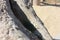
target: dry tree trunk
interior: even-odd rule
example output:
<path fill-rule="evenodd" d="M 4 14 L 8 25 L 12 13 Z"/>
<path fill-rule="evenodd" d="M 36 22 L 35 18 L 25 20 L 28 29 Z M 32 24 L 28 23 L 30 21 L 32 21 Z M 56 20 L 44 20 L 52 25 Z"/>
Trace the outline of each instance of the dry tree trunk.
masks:
<path fill-rule="evenodd" d="M 27 4 L 25 3 L 26 0 L 25 1 L 24 0 L 12 0 L 17 2 L 17 4 L 20 7 L 20 9 L 16 8 L 16 6 L 14 6 L 13 8 L 15 7 L 15 11 L 17 11 L 17 13 L 16 14 L 17 14 L 17 16 L 16 15 L 14 15 L 15 13 L 12 12 L 12 9 L 10 8 L 9 0 L 0 0 L 0 40 L 52 40 L 52 38 L 46 29 L 41 21 L 36 14 L 34 11 L 31 3 L 30 3 L 30 1 L 27 1 Z M 21 14 L 21 12 L 20 12 L 22 10 L 27 17 L 27 18 L 29 21 L 33 26 L 30 26 L 26 20 L 25 17 L 20 15 L 20 18 L 19 15 L 17 13 L 20 13 Z M 37 29 L 34 29 L 33 33 L 31 30 L 33 29 L 33 26 Z M 24 23 L 26 21 L 27 25 L 25 25 L 25 23 Z M 29 29 L 29 26 L 32 28 L 32 29 Z M 26 26 L 29 25 L 28 27 Z M 42 37 L 43 39 L 41 39 Z M 13 4 L 14 5 L 14 3 Z M 41 35 L 43 35 L 41 36 Z M 32 1 L 32 0 L 31 0 Z M 17 10 L 18 10 L 18 11 Z M 20 11 L 19 10 L 20 10 Z M 23 14 L 22 14 L 23 15 Z M 18 17 L 17 17 L 18 16 Z M 19 19 L 19 20 L 18 20 Z M 24 20 L 23 20 L 24 19 Z M 24 23 L 24 24 L 23 23 Z"/>
<path fill-rule="evenodd" d="M 31 5 L 26 5 L 23 0 L 13 0 L 16 1 L 19 6 L 21 9 L 27 17 L 31 23 L 33 24 L 35 28 L 38 29 L 34 31 L 34 35 L 36 33 L 36 35 L 40 36 L 40 32 L 43 37 L 44 40 L 52 40 L 52 38 L 48 32 L 44 25 L 42 22 L 38 17 L 34 11 L 33 8 Z M 28 4 L 30 4 L 27 2 Z M 26 1 L 26 0 L 25 0 Z M 37 31 L 38 30 L 38 31 Z M 36 32 L 37 32 L 37 33 Z"/>
<path fill-rule="evenodd" d="M 36 37 L 38 36 L 36 36 L 27 30 L 17 18 L 16 18 L 11 10 L 9 2 L 9 0 L 0 0 L 0 40 L 40 40 Z"/>

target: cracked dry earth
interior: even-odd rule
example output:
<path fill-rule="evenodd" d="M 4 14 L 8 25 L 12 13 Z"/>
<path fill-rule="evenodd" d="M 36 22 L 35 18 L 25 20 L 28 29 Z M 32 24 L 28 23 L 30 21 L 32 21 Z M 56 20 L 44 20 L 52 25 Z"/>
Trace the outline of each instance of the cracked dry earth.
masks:
<path fill-rule="evenodd" d="M 0 40 L 38 40 L 38 38 L 36 36 L 32 35 L 31 34 L 28 30 L 24 28 L 24 27 L 18 19 L 17 21 L 17 19 L 13 14 L 13 13 L 10 8 L 10 6 L 8 2 L 10 0 L 0 0 Z M 19 29 L 20 27 L 20 31 Z M 22 30 L 22 31 L 21 32 L 21 30 Z"/>

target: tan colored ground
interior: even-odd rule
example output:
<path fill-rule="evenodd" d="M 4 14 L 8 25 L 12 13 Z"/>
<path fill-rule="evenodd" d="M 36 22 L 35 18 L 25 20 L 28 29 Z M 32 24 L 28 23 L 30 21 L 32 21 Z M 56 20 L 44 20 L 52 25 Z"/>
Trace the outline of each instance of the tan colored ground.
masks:
<path fill-rule="evenodd" d="M 41 17 L 41 19 L 44 23 L 49 32 L 52 37 L 54 37 L 59 36 L 60 38 L 59 34 L 60 36 L 60 7 L 50 6 L 33 6 L 35 11 L 37 14 L 40 19 Z"/>

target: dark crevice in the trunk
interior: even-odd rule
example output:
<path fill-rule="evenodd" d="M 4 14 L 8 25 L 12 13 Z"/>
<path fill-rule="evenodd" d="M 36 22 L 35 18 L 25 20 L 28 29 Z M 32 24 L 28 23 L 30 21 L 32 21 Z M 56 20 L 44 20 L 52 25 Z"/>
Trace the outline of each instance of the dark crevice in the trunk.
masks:
<path fill-rule="evenodd" d="M 31 23 L 28 19 L 24 13 L 21 9 L 16 2 L 17 1 L 11 0 L 9 0 L 11 8 L 14 14 L 17 18 L 18 19 L 19 19 L 26 29 L 27 29 L 33 33 L 41 40 L 43 40 L 43 37 L 42 36 L 37 30 L 34 26 L 32 23 L 31 25 Z M 39 35 L 33 32 L 37 31 L 39 34 Z"/>
<path fill-rule="evenodd" d="M 15 1 L 10 3 L 11 5 L 11 8 L 14 14 L 21 22 L 25 27 L 26 28 L 30 31 L 34 32 L 36 29 L 35 27 L 34 29 L 34 27 L 27 18 L 23 11 L 22 11 Z M 12 3 L 13 4 L 11 4 L 11 3 Z"/>

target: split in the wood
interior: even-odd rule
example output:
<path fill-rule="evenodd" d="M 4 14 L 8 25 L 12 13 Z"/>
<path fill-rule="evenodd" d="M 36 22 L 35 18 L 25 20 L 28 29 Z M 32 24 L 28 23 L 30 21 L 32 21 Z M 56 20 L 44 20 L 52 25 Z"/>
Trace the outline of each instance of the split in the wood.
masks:
<path fill-rule="evenodd" d="M 42 36 L 37 30 L 34 26 L 32 23 L 31 25 L 31 23 L 24 13 L 21 9 L 16 2 L 17 1 L 14 1 L 10 0 L 10 2 L 11 8 L 14 14 L 17 18 L 18 19 L 19 19 L 26 29 L 27 29 L 33 33 L 35 34 L 33 35 L 35 35 L 41 40 L 43 40 L 43 37 Z"/>

